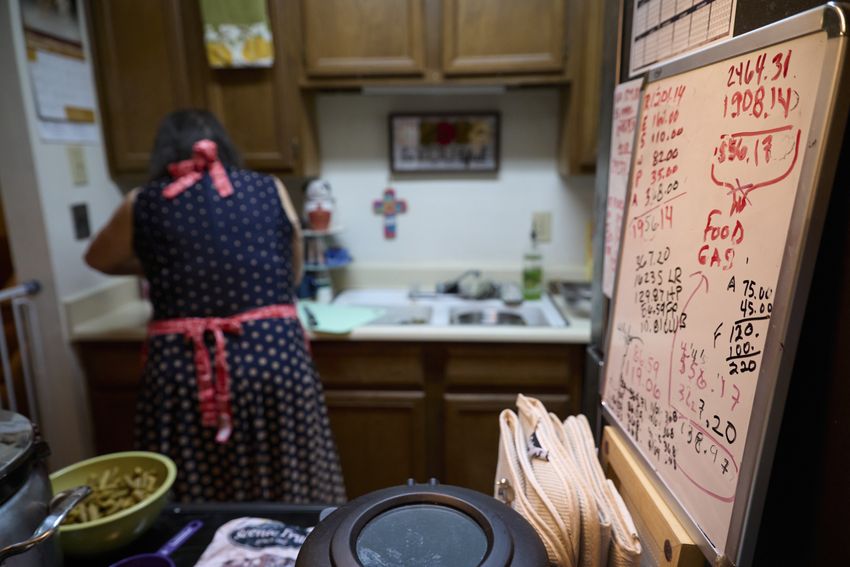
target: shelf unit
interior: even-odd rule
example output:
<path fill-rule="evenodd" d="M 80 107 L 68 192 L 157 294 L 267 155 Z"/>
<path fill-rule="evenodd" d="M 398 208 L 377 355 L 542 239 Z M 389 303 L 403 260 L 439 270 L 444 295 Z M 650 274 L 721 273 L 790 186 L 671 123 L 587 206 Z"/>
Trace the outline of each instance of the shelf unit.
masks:
<path fill-rule="evenodd" d="M 344 227 L 340 225 L 336 225 L 324 230 L 304 229 L 302 231 L 305 238 L 308 237 L 322 237 L 333 236 L 341 233 L 344 229 Z"/>
<path fill-rule="evenodd" d="M 350 259 L 340 263 L 328 264 L 325 260 L 326 240 L 340 234 L 344 229 L 341 225 L 336 225 L 324 230 L 304 229 L 303 233 L 305 241 L 305 257 L 304 270 L 313 280 L 316 286 L 316 300 L 326 299 L 321 292 L 322 288 L 330 291 L 331 283 L 329 271 L 343 268 L 352 263 Z"/>

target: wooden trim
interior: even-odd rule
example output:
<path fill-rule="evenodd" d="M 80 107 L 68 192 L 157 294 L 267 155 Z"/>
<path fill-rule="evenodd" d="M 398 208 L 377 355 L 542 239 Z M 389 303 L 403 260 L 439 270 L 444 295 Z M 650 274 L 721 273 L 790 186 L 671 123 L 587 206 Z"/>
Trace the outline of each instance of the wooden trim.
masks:
<path fill-rule="evenodd" d="M 310 69 L 310 75 L 331 75 L 348 74 L 367 75 L 393 73 L 400 71 L 415 73 L 419 72 L 418 62 L 414 58 L 406 57 L 365 58 L 337 57 L 317 58 L 315 62 L 316 67 Z"/>
<path fill-rule="evenodd" d="M 307 177 L 320 175 L 320 164 L 318 138 L 318 127 L 315 113 L 314 96 L 312 92 L 305 92 L 297 86 L 304 77 L 304 33 L 301 25 L 303 12 L 300 1 L 286 0 L 281 5 L 280 9 L 283 28 L 283 38 L 277 38 L 284 46 L 286 59 L 282 62 L 289 70 L 286 92 L 294 107 L 295 129 L 291 130 L 290 144 L 292 151 L 293 170 L 299 175 Z M 300 191 L 296 191 L 292 197 L 296 199 Z"/>
<path fill-rule="evenodd" d="M 661 495 L 644 471 L 642 466 L 622 435 L 609 425 L 604 429 L 599 457 L 607 476 L 613 480 L 634 521 L 639 533 L 644 553 L 656 558 L 659 566 L 680 567 L 703 567 L 705 558 L 697 545 L 689 536 Z"/>
<path fill-rule="evenodd" d="M 295 163 L 293 147 L 291 137 L 298 132 L 297 123 L 292 123 L 293 113 L 286 110 L 295 106 L 295 102 L 292 98 L 292 94 L 287 87 L 296 80 L 297 74 L 291 73 L 286 64 L 287 58 L 287 50 L 285 42 L 279 35 L 274 38 L 275 62 L 273 69 L 273 88 L 278 100 L 277 109 L 279 114 L 276 118 L 276 134 L 278 151 L 275 155 L 275 163 L 269 165 L 294 169 Z M 283 0 L 274 0 L 268 2 L 270 25 L 273 30 L 282 30 L 286 34 Z"/>
<path fill-rule="evenodd" d="M 335 407 L 349 407 L 356 408 L 361 407 L 393 408 L 417 410 L 424 401 L 426 395 L 421 391 L 389 390 L 370 390 L 366 391 L 356 390 L 329 390 L 324 393 L 327 402 Z"/>
<path fill-rule="evenodd" d="M 435 75 L 424 78 L 373 77 L 355 78 L 303 79 L 299 86 L 306 90 L 350 90 L 373 86 L 386 87 L 424 87 L 477 86 L 497 86 L 514 87 L 531 86 L 566 86 L 570 81 L 563 75 L 559 74 L 543 75 L 498 75 L 486 77 L 444 77 L 435 71 Z"/>
<path fill-rule="evenodd" d="M 109 94 L 105 88 L 105 68 L 104 54 L 109 52 L 100 45 L 97 30 L 99 26 L 94 15 L 96 11 L 95 4 L 97 0 L 93 0 L 83 5 L 83 9 L 85 13 L 90 53 L 92 61 L 93 73 L 97 95 L 98 109 L 100 120 L 100 130 L 104 141 L 103 145 L 107 156 L 107 160 L 110 171 L 114 176 L 117 172 L 115 167 L 116 161 L 116 153 L 114 147 L 114 141 L 112 137 L 111 118 L 109 111 Z"/>

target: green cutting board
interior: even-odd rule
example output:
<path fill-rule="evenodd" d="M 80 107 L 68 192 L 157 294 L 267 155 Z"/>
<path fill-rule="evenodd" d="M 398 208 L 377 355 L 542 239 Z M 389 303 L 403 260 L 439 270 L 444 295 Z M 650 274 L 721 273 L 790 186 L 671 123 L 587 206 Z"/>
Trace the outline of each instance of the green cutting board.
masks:
<path fill-rule="evenodd" d="M 367 324 L 385 314 L 385 309 L 319 303 L 308 301 L 300 301 L 297 306 L 300 319 L 304 327 L 312 332 L 334 334 L 348 334 L 357 327 Z M 305 310 L 310 311 L 316 321 L 311 321 Z"/>

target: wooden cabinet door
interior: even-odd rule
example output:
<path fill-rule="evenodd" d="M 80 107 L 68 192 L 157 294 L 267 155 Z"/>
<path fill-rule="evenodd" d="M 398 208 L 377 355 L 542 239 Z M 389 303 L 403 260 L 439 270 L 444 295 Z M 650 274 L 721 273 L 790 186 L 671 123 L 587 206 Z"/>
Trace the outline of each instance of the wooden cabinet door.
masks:
<path fill-rule="evenodd" d="M 562 71 L 564 66 L 565 26 L 565 0 L 443 0 L 443 71 L 447 74 L 476 74 L 553 72 Z"/>
<path fill-rule="evenodd" d="M 403 75 L 422 74 L 424 67 L 423 0 L 303 0 L 303 8 L 305 59 L 307 75 L 314 76 Z"/>
<path fill-rule="evenodd" d="M 603 46 L 605 31 L 605 5 L 601 2 L 572 2 L 568 7 L 568 16 L 571 53 L 569 61 L 570 88 L 562 92 L 562 108 L 568 109 L 561 114 L 561 127 L 559 147 L 559 170 L 562 175 L 574 175 L 594 172 L 596 167 L 596 156 L 602 83 L 603 57 Z"/>
<path fill-rule="evenodd" d="M 348 497 L 353 498 L 378 489 L 403 484 L 410 477 L 422 483 L 425 479 L 425 398 L 423 392 L 386 391 L 360 391 L 326 391 L 325 396 L 331 423 L 340 456 Z"/>
<path fill-rule="evenodd" d="M 183 16 L 180 3 L 173 0 L 95 0 L 88 4 L 94 50 L 104 136 L 113 173 L 135 173 L 147 171 L 150 152 L 159 122 L 166 113 L 182 108 L 197 105 L 200 101 L 192 96 L 190 85 L 194 71 L 188 66 L 183 31 Z"/>
<path fill-rule="evenodd" d="M 209 109 L 220 120 L 243 157 L 246 168 L 289 173 L 304 165 L 303 154 L 312 151 L 300 130 L 300 118 L 306 111 L 297 83 L 298 67 L 294 55 L 300 38 L 295 34 L 298 9 L 286 0 L 268 0 L 270 24 L 274 34 L 274 65 L 269 68 L 210 69 L 206 57 L 199 2 L 182 2 L 178 0 L 96 0 L 91 3 L 92 31 L 105 134 L 112 169 L 116 173 L 147 172 L 150 152 L 157 126 L 164 115 L 174 110 L 191 107 Z"/>
<path fill-rule="evenodd" d="M 94 435 L 95 449 L 98 454 L 134 450 L 134 424 L 138 394 L 141 386 L 141 378 L 143 369 L 142 346 L 139 342 L 128 341 L 126 342 L 85 342 L 77 344 L 77 349 L 86 377 Z"/>
<path fill-rule="evenodd" d="M 285 20 L 294 16 L 294 12 L 288 10 L 284 0 L 268 0 L 270 26 L 273 31 L 274 64 L 267 68 L 211 69 L 206 59 L 199 2 L 188 2 L 191 16 L 187 18 L 188 49 L 192 60 L 202 71 L 203 94 L 206 108 L 213 112 L 228 132 L 248 168 L 267 171 L 291 171 L 295 168 L 299 109 L 297 75 L 287 57 L 287 46 L 293 26 Z"/>
<path fill-rule="evenodd" d="M 509 409 L 516 411 L 516 394 L 444 394 L 444 475 L 440 480 L 447 484 L 462 486 L 492 495 L 493 491 L 498 455 L 499 432 L 498 417 L 502 410 Z M 562 420 L 570 414 L 570 396 L 557 394 L 528 394 L 542 401 L 548 411 L 556 413 Z"/>

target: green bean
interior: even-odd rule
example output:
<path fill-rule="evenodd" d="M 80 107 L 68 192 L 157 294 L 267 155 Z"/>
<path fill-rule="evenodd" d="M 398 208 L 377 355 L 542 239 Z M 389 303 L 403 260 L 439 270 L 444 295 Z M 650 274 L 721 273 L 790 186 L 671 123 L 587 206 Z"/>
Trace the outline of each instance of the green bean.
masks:
<path fill-rule="evenodd" d="M 70 512 L 64 523 L 69 524 L 84 523 L 112 515 L 130 507 L 146 499 L 156 490 L 159 480 L 155 472 L 138 467 L 134 467 L 131 473 L 121 472 L 116 466 L 99 474 L 93 474 L 89 476 L 88 483 L 92 488 L 92 493 Z"/>

